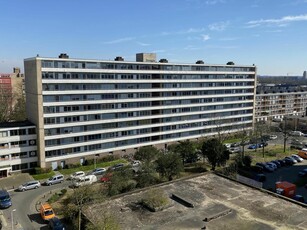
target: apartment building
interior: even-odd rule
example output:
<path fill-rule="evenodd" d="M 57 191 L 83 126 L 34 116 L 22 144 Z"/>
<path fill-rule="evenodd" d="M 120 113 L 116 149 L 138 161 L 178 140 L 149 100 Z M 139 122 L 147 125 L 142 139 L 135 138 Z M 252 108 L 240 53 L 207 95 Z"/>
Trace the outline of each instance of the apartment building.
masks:
<path fill-rule="evenodd" d="M 167 59 L 162 59 L 157 63 L 155 54 L 147 54 L 142 53 L 136 55 L 136 61 L 126 61 L 119 56 L 113 61 L 73 59 L 64 54 L 56 58 L 35 57 L 24 60 L 26 80 L 27 118 L 37 126 L 38 158 L 38 164 L 42 167 L 50 167 L 54 169 L 69 163 L 78 162 L 82 163 L 87 158 L 101 157 L 108 154 L 127 154 L 143 146 L 154 145 L 160 148 L 165 148 L 168 143 L 189 139 L 195 139 L 216 134 L 220 132 L 229 133 L 252 127 L 254 115 L 254 101 L 256 78 L 256 66 L 220 65 L 209 65 L 199 61 L 195 64 L 168 63 Z"/>
<path fill-rule="evenodd" d="M 276 85 L 272 84 L 270 85 L 261 85 L 257 87 L 256 99 L 255 112 L 255 117 L 256 121 L 270 121 L 279 120 L 284 118 L 284 116 L 295 115 L 301 116 L 306 114 L 307 100 L 307 86 L 287 85 Z"/>
<path fill-rule="evenodd" d="M 36 167 L 38 163 L 36 140 L 36 126 L 29 122 L 8 122 L 6 123 L 1 123 L 0 126 L 0 177 L 6 177 L 12 172 L 16 171 L 25 170 Z"/>

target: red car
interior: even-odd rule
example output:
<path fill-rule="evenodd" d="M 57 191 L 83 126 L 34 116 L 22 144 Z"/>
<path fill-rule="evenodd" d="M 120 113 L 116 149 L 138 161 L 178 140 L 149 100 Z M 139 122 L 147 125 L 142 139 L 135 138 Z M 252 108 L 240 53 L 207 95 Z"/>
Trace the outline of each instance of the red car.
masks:
<path fill-rule="evenodd" d="M 106 182 L 110 181 L 111 177 L 112 177 L 112 173 L 108 173 L 106 174 L 102 177 L 101 177 L 100 181 L 102 182 Z"/>

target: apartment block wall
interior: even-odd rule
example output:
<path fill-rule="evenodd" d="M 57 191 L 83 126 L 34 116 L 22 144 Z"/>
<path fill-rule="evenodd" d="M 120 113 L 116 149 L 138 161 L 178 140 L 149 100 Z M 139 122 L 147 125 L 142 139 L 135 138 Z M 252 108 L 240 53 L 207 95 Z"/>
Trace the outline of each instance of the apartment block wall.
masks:
<path fill-rule="evenodd" d="M 39 162 L 41 167 L 51 166 L 53 169 L 60 165 L 79 161 L 99 155 L 117 154 L 122 155 L 131 153 L 142 146 L 155 145 L 164 149 L 166 144 L 188 139 L 193 139 L 215 135 L 220 132 L 228 133 L 237 132 L 243 128 L 248 129 L 252 128 L 254 116 L 254 100 L 256 76 L 256 66 L 243 66 L 180 64 L 173 63 L 110 61 L 35 57 L 25 60 L 27 106 L 30 120 L 37 125 L 39 152 Z"/>

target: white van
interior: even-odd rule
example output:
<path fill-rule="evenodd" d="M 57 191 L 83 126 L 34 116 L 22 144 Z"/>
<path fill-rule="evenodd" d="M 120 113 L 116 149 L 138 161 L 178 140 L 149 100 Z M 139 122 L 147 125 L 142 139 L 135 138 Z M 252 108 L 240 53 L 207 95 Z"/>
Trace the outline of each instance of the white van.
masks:
<path fill-rule="evenodd" d="M 299 131 L 291 131 L 289 134 L 292 136 L 302 136 L 305 134 Z"/>
<path fill-rule="evenodd" d="M 91 185 L 92 183 L 97 182 L 97 177 L 94 175 L 87 175 L 87 176 L 76 178 L 78 179 L 74 180 L 73 185 L 74 187 L 78 187 L 87 185 Z"/>

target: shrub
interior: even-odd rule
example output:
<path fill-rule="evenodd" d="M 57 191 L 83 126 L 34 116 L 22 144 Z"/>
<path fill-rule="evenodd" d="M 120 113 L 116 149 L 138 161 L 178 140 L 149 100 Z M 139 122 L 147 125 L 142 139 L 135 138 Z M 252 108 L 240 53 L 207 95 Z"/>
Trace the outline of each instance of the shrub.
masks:
<path fill-rule="evenodd" d="M 145 207 L 149 208 L 149 210 L 153 211 L 157 211 L 162 210 L 170 204 L 170 200 L 166 193 L 163 190 L 159 189 L 151 189 L 145 193 L 141 202 Z"/>
<path fill-rule="evenodd" d="M 98 159 L 97 158 L 97 162 L 100 162 L 98 163 L 103 162 L 108 162 L 113 161 L 119 159 L 119 156 L 109 155 L 106 156 Z"/>
<path fill-rule="evenodd" d="M 63 169 L 61 165 L 59 165 L 58 167 L 57 165 L 57 170 L 62 170 Z"/>
<path fill-rule="evenodd" d="M 40 174 L 49 173 L 53 170 L 50 168 L 41 168 L 37 167 L 36 169 L 35 167 L 35 174 Z"/>
<path fill-rule="evenodd" d="M 61 192 L 64 196 L 65 193 L 66 195 L 67 189 L 62 189 Z"/>

